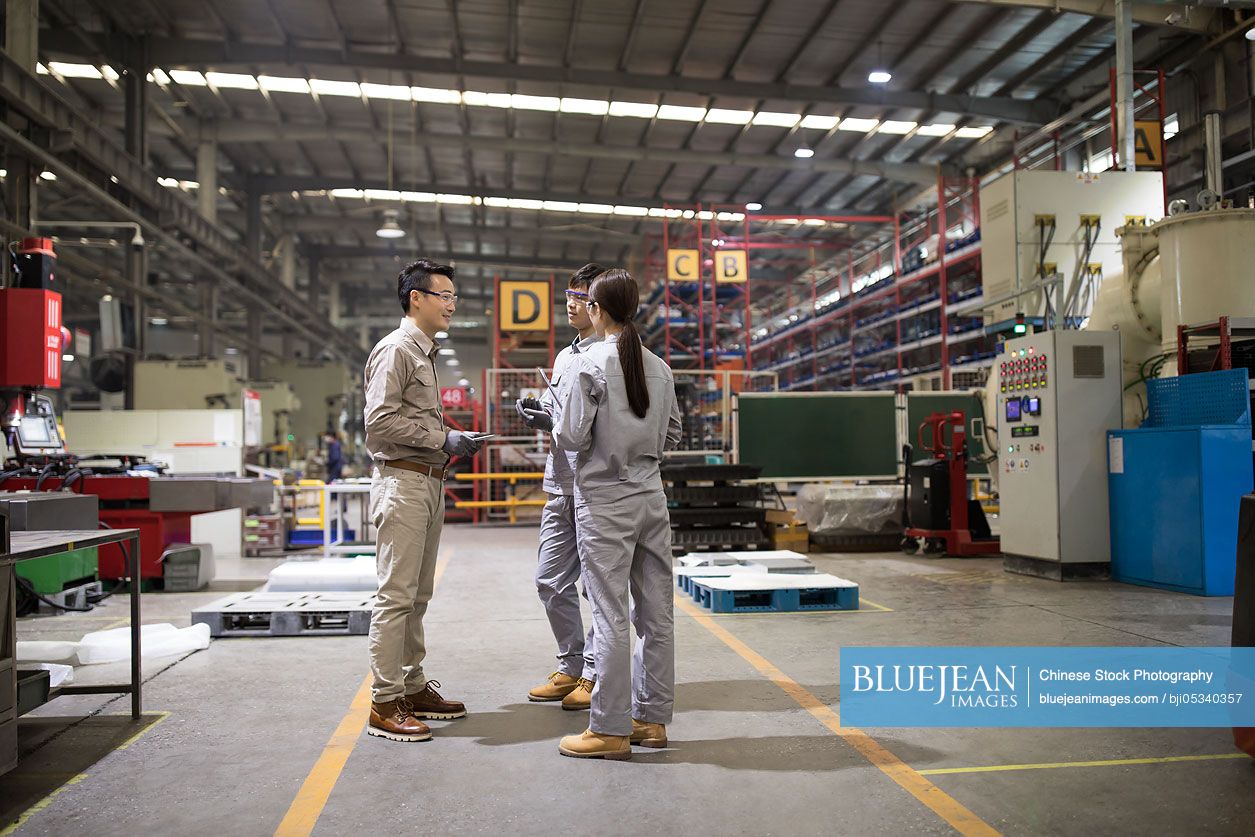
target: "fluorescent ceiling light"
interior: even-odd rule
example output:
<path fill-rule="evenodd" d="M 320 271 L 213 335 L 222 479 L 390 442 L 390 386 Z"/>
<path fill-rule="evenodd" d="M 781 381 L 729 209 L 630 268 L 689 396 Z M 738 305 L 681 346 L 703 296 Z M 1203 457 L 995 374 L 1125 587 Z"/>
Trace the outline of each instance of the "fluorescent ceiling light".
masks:
<path fill-rule="evenodd" d="M 877 127 L 879 120 L 871 118 L 843 118 L 838 126 L 838 130 L 860 132 L 869 132 Z"/>
<path fill-rule="evenodd" d="M 412 101 L 412 96 L 410 87 L 403 85 L 391 85 L 368 83 L 360 83 L 361 94 L 369 98 L 387 99 L 399 101 Z"/>
<path fill-rule="evenodd" d="M 564 97 L 560 101 L 560 112 L 603 116 L 609 112 L 612 103 L 602 100 L 598 100 Z"/>
<path fill-rule="evenodd" d="M 360 199 L 364 197 L 364 193 L 362 189 L 342 188 L 337 188 L 331 190 L 328 194 L 334 198 L 347 198 Z"/>
<path fill-rule="evenodd" d="M 112 81 L 116 81 L 120 79 L 120 74 L 115 69 L 108 65 L 101 65 L 100 70 L 105 79 Z"/>
<path fill-rule="evenodd" d="M 365 189 L 363 195 L 366 199 L 377 200 L 390 200 L 397 201 L 401 200 L 401 192 L 394 190 L 372 189 Z"/>
<path fill-rule="evenodd" d="M 725 221 L 736 221 L 743 220 L 745 217 L 744 213 L 721 211 L 716 216 L 718 220 Z"/>
<path fill-rule="evenodd" d="M 155 326 L 164 326 L 168 325 L 168 319 L 164 317 L 153 317 L 149 319 L 149 324 Z"/>
<path fill-rule="evenodd" d="M 579 204 L 571 202 L 553 201 L 547 200 L 543 202 L 543 209 L 548 211 L 569 212 L 575 212 L 579 211 Z"/>
<path fill-rule="evenodd" d="M 709 123 L 743 125 L 748 124 L 755 116 L 754 111 L 735 110 L 712 108 L 706 112 L 705 121 Z"/>
<path fill-rule="evenodd" d="M 73 362 L 76 357 L 72 354 L 63 354 L 62 357 L 63 362 Z"/>
<path fill-rule="evenodd" d="M 792 127 L 798 123 L 802 117 L 798 114 L 764 111 L 754 114 L 752 124 L 757 126 Z"/>
<path fill-rule="evenodd" d="M 507 200 L 507 207 L 515 209 L 539 210 L 544 208 L 544 201 L 536 199 L 522 199 L 512 198 Z"/>
<path fill-rule="evenodd" d="M 537 96 L 518 94 L 510 95 L 511 108 L 554 112 L 559 111 L 560 101 L 558 97 Z"/>
<path fill-rule="evenodd" d="M 702 220 L 714 220 L 714 212 L 704 210 L 697 213 L 697 217 Z"/>
<path fill-rule="evenodd" d="M 100 69 L 93 65 L 89 64 L 68 63 L 62 62 L 49 62 L 48 69 L 54 74 L 67 78 L 103 79 Z"/>
<path fill-rule="evenodd" d="M 963 127 L 958 129 L 954 134 L 960 138 L 981 138 L 992 132 L 993 128 L 985 125 L 980 127 Z"/>
<path fill-rule="evenodd" d="M 199 71 L 173 70 L 168 73 L 173 81 L 182 86 L 206 86 L 206 79 Z"/>
<path fill-rule="evenodd" d="M 164 70 L 160 68 L 154 68 L 152 72 L 149 74 L 150 78 L 161 86 L 165 86 L 169 84 L 171 80 Z"/>
<path fill-rule="evenodd" d="M 456 355 L 456 350 L 453 348 L 440 348 L 438 351 L 440 355 L 451 356 Z"/>
<path fill-rule="evenodd" d="M 459 361 L 455 358 L 451 358 L 446 361 L 446 365 L 450 367 L 456 367 L 460 365 Z"/>
<path fill-rule="evenodd" d="M 822 219 L 811 218 L 807 218 L 802 221 L 803 225 L 818 226 L 825 226 L 828 222 Z"/>
<path fill-rule="evenodd" d="M 310 94 L 310 86 L 308 80 L 301 78 L 262 75 L 257 77 L 259 87 L 268 92 L 286 92 Z"/>
<path fill-rule="evenodd" d="M 433 203 L 437 200 L 435 193 L 406 191 L 400 193 L 402 201 L 410 202 Z"/>
<path fill-rule="evenodd" d="M 57 175 L 50 171 L 44 170 L 39 174 L 39 178 L 46 181 L 52 182 L 57 180 Z"/>
<path fill-rule="evenodd" d="M 440 103 L 447 104 L 460 104 L 462 100 L 462 95 L 461 91 L 449 89 L 437 89 L 413 86 L 410 90 L 412 100 L 418 102 Z"/>
<path fill-rule="evenodd" d="M 946 136 L 956 129 L 954 124 L 946 124 L 936 123 L 921 126 L 917 131 L 917 135 L 936 137 Z"/>
<path fill-rule="evenodd" d="M 37 74 L 44 75 L 50 74 L 46 66 L 42 63 L 37 63 Z"/>
<path fill-rule="evenodd" d="M 794 152 L 794 157 L 804 159 L 814 157 L 814 150 L 807 148 L 797 148 Z"/>
<path fill-rule="evenodd" d="M 438 331 L 436 334 L 434 339 L 448 339 L 449 335 L 446 331 Z"/>
<path fill-rule="evenodd" d="M 177 188 L 178 184 L 178 180 L 176 178 L 164 177 L 158 177 L 157 182 L 161 185 L 168 188 Z"/>
<path fill-rule="evenodd" d="M 612 101 L 609 108 L 609 112 L 611 116 L 645 118 L 650 119 L 657 116 L 659 108 L 654 104 L 630 102 Z"/>
<path fill-rule="evenodd" d="M 615 207 L 612 205 L 589 203 L 579 203 L 577 211 L 589 214 L 613 214 Z"/>
<path fill-rule="evenodd" d="M 470 205 L 475 203 L 475 198 L 470 196 L 454 194 L 438 194 L 434 197 L 437 203 L 441 203 L 465 205 Z"/>
<path fill-rule="evenodd" d="M 468 386 L 470 382 L 467 378 L 462 378 L 458 380 L 458 385 L 464 387 Z"/>
<path fill-rule="evenodd" d="M 252 75 L 246 74 L 214 72 L 207 72 L 205 76 L 206 82 L 210 85 L 217 88 L 228 88 L 252 90 L 258 89 L 258 82 Z"/>
<path fill-rule="evenodd" d="M 489 93 L 474 91 L 465 91 L 462 95 L 462 100 L 464 104 L 472 106 L 481 106 L 503 108 L 511 108 L 511 94 Z"/>
<path fill-rule="evenodd" d="M 836 127 L 839 121 L 838 117 L 832 116 L 812 115 L 808 115 L 801 120 L 800 127 L 808 129 L 831 130 Z"/>
<path fill-rule="evenodd" d="M 657 115 L 659 119 L 680 121 L 701 122 L 705 117 L 707 112 L 705 108 L 669 105 L 663 105 L 658 108 Z"/>
<path fill-rule="evenodd" d="M 758 211 L 762 209 L 762 204 L 755 202 L 750 202 L 745 205 L 745 209 L 749 211 Z"/>
<path fill-rule="evenodd" d="M 884 134 L 891 134 L 904 135 L 909 133 L 917 127 L 918 123 L 911 121 L 903 121 L 887 120 L 880 123 L 878 132 Z"/>
<path fill-rule="evenodd" d="M 648 216 L 649 212 L 649 208 L 643 207 L 624 205 L 615 205 L 613 214 L 627 216 Z"/>
<path fill-rule="evenodd" d="M 315 94 L 329 96 L 338 96 L 360 98 L 361 90 L 358 82 L 335 81 L 319 79 L 309 79 L 310 90 Z"/>
<path fill-rule="evenodd" d="M 875 84 L 886 84 L 892 80 L 892 74 L 883 70 L 872 70 L 868 76 L 868 82 Z"/>

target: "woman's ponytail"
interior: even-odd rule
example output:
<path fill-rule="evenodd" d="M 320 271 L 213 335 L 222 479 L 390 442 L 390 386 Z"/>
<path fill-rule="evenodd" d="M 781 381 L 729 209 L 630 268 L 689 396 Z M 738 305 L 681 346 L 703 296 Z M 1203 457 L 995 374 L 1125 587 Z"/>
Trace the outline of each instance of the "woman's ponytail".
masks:
<path fill-rule="evenodd" d="M 626 391 L 630 408 L 638 418 L 644 418 L 649 410 L 650 402 L 644 367 L 642 342 L 633 320 L 639 305 L 639 291 L 634 280 L 627 271 L 620 269 L 610 269 L 596 279 L 590 289 L 590 296 L 610 319 L 623 328 L 617 342 L 619 362 L 623 372 Z"/>

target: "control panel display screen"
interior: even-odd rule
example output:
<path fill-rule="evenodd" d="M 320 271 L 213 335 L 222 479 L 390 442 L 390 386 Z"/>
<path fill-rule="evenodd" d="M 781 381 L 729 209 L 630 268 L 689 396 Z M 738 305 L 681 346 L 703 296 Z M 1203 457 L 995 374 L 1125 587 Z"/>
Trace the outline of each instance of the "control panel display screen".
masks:
<path fill-rule="evenodd" d="M 1039 416 L 1041 412 L 1040 397 L 1030 396 L 1024 399 L 1023 412 L 1028 415 L 1035 416 Z"/>
<path fill-rule="evenodd" d="M 1011 428 L 1011 434 L 1013 438 L 1030 437 L 1035 437 L 1039 435 L 1039 427 L 1035 425 L 1025 425 Z"/>
<path fill-rule="evenodd" d="M 1005 417 L 1007 422 L 1017 422 L 1021 420 L 1021 402 L 1019 398 L 1011 398 L 1006 401 L 1005 406 Z"/>

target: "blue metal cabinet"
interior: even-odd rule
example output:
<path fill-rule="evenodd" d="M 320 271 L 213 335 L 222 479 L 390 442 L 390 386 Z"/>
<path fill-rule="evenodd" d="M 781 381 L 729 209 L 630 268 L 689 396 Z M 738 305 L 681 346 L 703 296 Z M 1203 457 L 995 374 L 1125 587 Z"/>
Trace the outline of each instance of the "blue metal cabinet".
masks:
<path fill-rule="evenodd" d="M 1240 497 L 1253 491 L 1251 431 L 1245 424 L 1189 427 L 1163 427 L 1110 431 L 1108 450 L 1112 577 L 1119 581 L 1208 596 L 1233 596 Z"/>

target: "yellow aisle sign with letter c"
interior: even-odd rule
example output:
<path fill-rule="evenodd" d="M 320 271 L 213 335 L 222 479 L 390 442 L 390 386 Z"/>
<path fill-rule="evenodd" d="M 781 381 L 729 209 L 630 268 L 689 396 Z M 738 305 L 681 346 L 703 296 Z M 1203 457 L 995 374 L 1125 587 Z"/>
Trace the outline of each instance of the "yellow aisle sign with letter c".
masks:
<path fill-rule="evenodd" d="M 697 249 L 668 249 L 667 254 L 667 280 L 672 281 L 698 281 L 700 276 L 700 255 Z"/>

